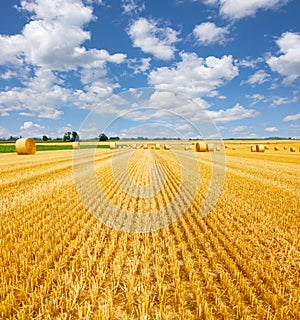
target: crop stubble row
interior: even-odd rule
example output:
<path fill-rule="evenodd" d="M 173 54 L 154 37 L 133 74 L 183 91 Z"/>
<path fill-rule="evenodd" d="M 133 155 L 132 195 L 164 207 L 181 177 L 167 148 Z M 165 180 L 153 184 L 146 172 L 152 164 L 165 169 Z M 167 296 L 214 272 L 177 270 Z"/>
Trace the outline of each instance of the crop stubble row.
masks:
<path fill-rule="evenodd" d="M 293 193 L 298 187 L 298 181 L 290 179 L 291 174 L 299 175 L 299 169 L 287 162 L 285 167 L 273 161 L 266 163 L 262 173 L 264 179 L 260 179 L 260 159 L 253 165 L 253 159 L 228 157 L 225 183 L 221 196 L 212 213 L 202 219 L 199 214 L 200 208 L 208 189 L 211 172 L 211 166 L 208 155 L 197 155 L 201 175 L 199 190 L 195 200 L 183 217 L 167 228 L 148 234 L 130 234 L 112 230 L 97 221 L 82 205 L 73 182 L 70 151 L 40 155 L 39 162 L 27 156 L 25 169 L 12 154 L 7 161 L 15 161 L 15 172 L 11 172 L 8 166 L 1 166 L 1 204 L 1 240 L 0 317 L 14 319 L 31 318 L 56 319 L 75 319 L 79 317 L 89 319 L 141 319 L 147 316 L 151 319 L 230 319 L 293 319 L 299 315 L 299 222 L 299 202 Z M 137 185 L 147 186 L 150 181 L 149 168 L 154 164 L 158 164 L 166 170 L 166 188 L 150 199 L 138 198 L 133 199 L 117 189 L 111 169 L 111 151 L 98 151 L 96 158 L 96 174 L 109 200 L 125 209 L 142 214 L 151 209 L 155 211 L 174 199 L 180 185 L 180 166 L 170 151 L 141 150 L 131 159 L 129 170 L 131 176 Z M 273 175 L 280 168 L 283 175 Z"/>

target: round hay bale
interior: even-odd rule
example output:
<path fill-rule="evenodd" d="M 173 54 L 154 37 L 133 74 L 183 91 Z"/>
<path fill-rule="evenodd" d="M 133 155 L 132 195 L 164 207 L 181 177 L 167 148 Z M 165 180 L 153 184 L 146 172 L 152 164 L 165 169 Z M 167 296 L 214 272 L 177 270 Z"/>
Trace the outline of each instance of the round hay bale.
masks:
<path fill-rule="evenodd" d="M 190 146 L 185 146 L 184 150 L 185 149 L 187 151 L 191 150 L 193 148 Z"/>
<path fill-rule="evenodd" d="M 223 145 L 217 145 L 215 148 L 216 151 L 220 151 L 222 146 Z"/>
<path fill-rule="evenodd" d="M 148 149 L 148 145 L 146 144 L 144 144 L 143 147 L 143 149 Z"/>
<path fill-rule="evenodd" d="M 209 143 L 207 144 L 206 145 L 207 151 L 212 152 L 215 150 L 215 147 L 213 143 Z"/>
<path fill-rule="evenodd" d="M 80 142 L 78 141 L 74 141 L 72 144 L 72 148 L 75 149 L 80 149 Z"/>
<path fill-rule="evenodd" d="M 275 151 L 278 151 L 279 149 L 278 145 L 277 147 L 276 145 L 274 148 Z"/>
<path fill-rule="evenodd" d="M 264 152 L 265 150 L 265 146 L 262 144 L 257 144 L 256 147 L 256 152 Z"/>
<path fill-rule="evenodd" d="M 195 146 L 196 153 L 197 152 L 205 152 L 207 151 L 207 147 L 205 142 L 197 142 Z"/>
<path fill-rule="evenodd" d="M 171 148 L 171 146 L 169 145 L 164 145 L 164 150 L 170 150 Z"/>
<path fill-rule="evenodd" d="M 291 147 L 290 150 L 290 152 L 296 152 L 296 148 L 295 147 Z"/>
<path fill-rule="evenodd" d="M 251 152 L 256 152 L 256 146 L 251 146 Z"/>
<path fill-rule="evenodd" d="M 236 150 L 236 147 L 232 147 L 232 150 Z"/>
<path fill-rule="evenodd" d="M 284 150 L 287 150 L 289 148 L 286 146 L 284 146 Z"/>
<path fill-rule="evenodd" d="M 137 145 L 136 144 L 132 144 L 132 148 L 135 149 L 137 148 Z"/>
<path fill-rule="evenodd" d="M 117 146 L 116 142 L 112 142 L 111 141 L 110 146 L 111 151 L 112 149 L 116 149 L 117 147 Z"/>
<path fill-rule="evenodd" d="M 269 148 L 269 146 L 265 146 L 265 150 L 268 150 Z"/>
<path fill-rule="evenodd" d="M 160 144 L 156 144 L 155 147 L 156 150 L 160 150 Z"/>
<path fill-rule="evenodd" d="M 33 139 L 31 138 L 21 138 L 17 140 L 15 145 L 16 151 L 19 155 L 26 154 L 35 154 L 36 150 L 36 145 Z"/>
<path fill-rule="evenodd" d="M 229 145 L 225 144 L 225 148 L 229 148 Z"/>

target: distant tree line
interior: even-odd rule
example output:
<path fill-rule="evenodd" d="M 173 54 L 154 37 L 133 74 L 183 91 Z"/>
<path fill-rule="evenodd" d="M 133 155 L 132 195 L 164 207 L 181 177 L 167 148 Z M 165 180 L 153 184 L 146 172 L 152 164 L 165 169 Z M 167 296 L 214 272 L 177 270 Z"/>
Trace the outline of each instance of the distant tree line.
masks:
<path fill-rule="evenodd" d="M 120 140 L 120 138 L 118 136 L 114 137 L 113 136 L 108 138 L 108 137 L 105 133 L 101 133 L 99 136 L 99 141 L 103 141 L 114 140 Z"/>
<path fill-rule="evenodd" d="M 68 131 L 66 132 L 65 132 L 62 138 L 58 137 L 54 139 L 46 135 L 44 135 L 41 137 L 33 137 L 34 140 L 40 140 L 44 141 L 55 140 L 57 141 L 61 140 L 70 142 L 79 141 L 79 134 L 75 131 Z M 266 137 L 264 138 L 241 138 L 243 139 L 235 138 L 223 138 L 223 140 L 287 140 L 285 139 L 293 140 L 296 138 L 292 137 Z M 141 136 L 134 138 L 122 138 L 122 140 L 181 140 L 180 138 L 168 137 L 159 138 L 161 137 L 150 138 Z M 95 139 L 99 139 L 99 141 L 120 140 L 120 137 L 116 136 L 114 136 L 108 137 L 105 133 L 101 133 L 98 137 L 92 138 Z M 0 139 L 0 140 L 5 141 L 11 141 L 11 142 L 15 141 L 20 138 L 22 138 L 22 136 L 10 136 L 10 137 L 6 139 L 4 138 Z M 199 140 L 199 138 L 190 138 L 187 140 Z"/>

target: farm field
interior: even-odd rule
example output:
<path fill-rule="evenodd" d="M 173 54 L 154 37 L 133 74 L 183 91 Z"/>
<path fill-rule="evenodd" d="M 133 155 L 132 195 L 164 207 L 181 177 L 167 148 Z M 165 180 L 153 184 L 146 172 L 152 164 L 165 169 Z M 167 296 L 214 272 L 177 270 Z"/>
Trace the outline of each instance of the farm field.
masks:
<path fill-rule="evenodd" d="M 61 150 L 72 150 L 72 142 L 58 142 L 52 141 L 50 142 L 40 142 L 36 143 L 36 150 L 39 151 Z M 11 142 L 7 142 L 3 143 L 0 142 L 0 153 L 9 153 L 16 152 L 15 143 Z M 86 142 L 82 144 L 83 149 L 84 148 L 94 148 L 95 142 Z M 99 144 L 98 143 L 97 148 L 109 148 L 109 144 L 105 143 L 107 144 Z"/>
<path fill-rule="evenodd" d="M 161 229 L 148 233 L 121 232 L 106 226 L 85 208 L 74 180 L 72 166 L 73 150 L 42 151 L 35 154 L 19 156 L 15 153 L 0 154 L 0 319 L 295 319 L 300 318 L 300 207 L 299 193 L 300 187 L 300 141 L 269 142 L 269 149 L 262 153 L 250 153 L 250 147 L 255 141 L 238 142 L 232 141 L 226 149 L 226 168 L 219 161 L 216 170 L 225 170 L 226 175 L 220 196 L 211 212 L 202 218 L 199 213 L 208 193 L 213 170 L 209 152 L 180 151 L 187 163 L 194 157 L 198 167 L 188 168 L 191 178 L 195 169 L 199 173 L 198 186 L 195 196 L 185 211 L 176 221 Z M 95 175 L 107 201 L 123 209 L 139 215 L 157 211 L 173 201 L 181 186 L 181 165 L 172 150 L 138 149 L 134 151 L 125 148 L 120 150 L 96 149 L 94 161 Z M 133 196 L 118 188 L 118 182 L 126 184 L 126 175 L 120 170 L 112 170 L 112 157 L 117 163 L 133 151 L 128 164 L 128 171 L 136 189 L 145 188 L 165 171 L 163 189 L 155 194 Z M 82 181 L 88 178 L 84 153 L 82 159 Z M 282 148 L 286 145 L 297 148 L 295 153 Z M 85 190 L 85 196 L 93 195 L 94 187 Z M 105 204 L 97 203 L 99 210 L 107 211 Z M 189 189 L 184 192 L 183 203 L 189 198 Z M 182 149 L 179 142 L 174 148 Z M 158 165 L 157 170 L 151 170 L 154 165 Z M 279 151 L 274 150 L 275 145 L 279 146 Z"/>

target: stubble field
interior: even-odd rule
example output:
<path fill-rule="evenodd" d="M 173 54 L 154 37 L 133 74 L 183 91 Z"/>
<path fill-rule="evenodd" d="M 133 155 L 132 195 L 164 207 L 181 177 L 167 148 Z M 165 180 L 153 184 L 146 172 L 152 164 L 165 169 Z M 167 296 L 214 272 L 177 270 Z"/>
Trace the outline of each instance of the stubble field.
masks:
<path fill-rule="evenodd" d="M 274 151 L 274 144 L 265 153 L 251 153 L 247 144 L 232 142 L 226 150 L 226 166 L 216 170 L 227 170 L 221 194 L 211 212 L 202 218 L 199 213 L 209 189 L 213 170 L 209 153 L 196 153 L 192 151 L 182 151 L 183 157 L 196 157 L 199 175 L 198 188 L 195 197 L 183 214 L 174 222 L 162 229 L 144 234 L 114 230 L 105 225 L 86 209 L 75 185 L 72 169 L 73 150 L 45 151 L 32 155 L 19 156 L 13 153 L 0 155 L 0 212 L 1 216 L 0 239 L 0 319 L 295 319 L 300 318 L 300 202 L 299 198 L 300 182 L 300 156 L 298 143 L 296 152 L 285 151 L 282 144 L 279 151 Z M 131 155 L 128 167 L 129 174 L 138 192 L 139 188 L 147 188 L 156 175 L 164 175 L 164 186 L 159 192 L 133 196 L 120 189 L 116 180 L 122 182 L 129 178 L 120 171 L 112 169 L 112 155 L 121 160 L 131 149 L 110 150 L 97 149 L 95 156 L 95 168 L 96 178 L 104 193 L 105 199 L 124 210 L 141 215 L 160 210 L 175 198 L 181 187 L 180 177 L 182 169 L 178 160 L 171 150 L 138 149 Z M 94 191 L 91 183 L 90 190 L 86 190 L 86 198 Z M 189 189 L 182 194 L 189 198 Z M 156 165 L 156 171 L 150 171 Z"/>

